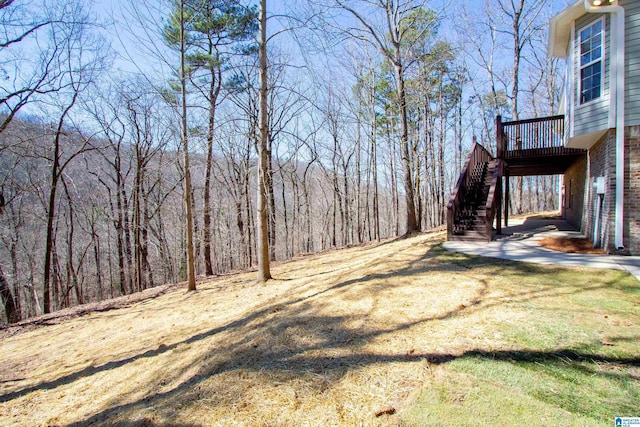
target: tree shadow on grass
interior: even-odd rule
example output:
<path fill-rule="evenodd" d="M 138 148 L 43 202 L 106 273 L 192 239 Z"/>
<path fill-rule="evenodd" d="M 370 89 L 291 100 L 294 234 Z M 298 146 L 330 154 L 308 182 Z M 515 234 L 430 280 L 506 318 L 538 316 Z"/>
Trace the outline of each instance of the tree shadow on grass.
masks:
<path fill-rule="evenodd" d="M 135 413 L 150 407 L 157 408 L 172 408 L 174 398 L 182 394 L 181 399 L 191 400 L 199 397 L 196 391 L 200 383 L 212 377 L 233 370 L 250 370 L 257 372 L 285 373 L 289 376 L 300 376 L 308 373 L 321 374 L 328 377 L 334 377 L 333 382 L 345 375 L 348 371 L 369 365 L 402 362 L 423 361 L 433 365 L 441 365 L 460 359 L 470 358 L 513 363 L 528 363 L 540 365 L 561 363 L 564 369 L 581 371 L 587 376 L 612 376 L 588 367 L 584 364 L 612 364 L 625 367 L 640 367 L 640 358 L 612 358 L 586 353 L 572 349 L 561 349 L 546 352 L 518 350 L 498 351 L 472 350 L 459 354 L 435 353 L 389 354 L 378 354 L 356 353 L 348 356 L 332 357 L 309 357 L 297 356 L 289 352 L 267 352 L 260 358 L 251 358 L 256 364 L 229 362 L 201 372 L 171 391 L 155 394 L 137 401 L 111 407 L 85 420 L 70 424 L 69 427 L 76 427 L 105 424 L 114 425 L 133 426 L 139 424 L 114 423 L 109 422 L 114 417 L 129 413 Z M 238 359 L 242 358 L 243 354 L 236 354 Z M 636 378 L 635 387 L 640 383 Z M 610 408 L 614 411 L 619 408 Z M 588 412 L 581 415 L 590 415 Z"/>
<path fill-rule="evenodd" d="M 299 345 L 295 342 L 284 345 L 272 346 L 255 343 L 263 331 L 248 335 L 239 343 L 234 344 L 234 348 L 220 349 L 229 353 L 226 359 L 217 363 L 203 362 L 200 372 L 169 391 L 153 394 L 143 399 L 110 407 L 87 419 L 70 425 L 79 426 L 110 424 L 111 418 L 137 413 L 148 408 L 173 408 L 180 402 L 197 400 L 202 397 L 199 390 L 202 383 L 225 373 L 248 371 L 261 375 L 282 375 L 282 381 L 312 377 L 314 382 L 306 387 L 321 389 L 328 383 L 335 383 L 349 372 L 373 365 L 382 365 L 400 362 L 425 362 L 432 365 L 441 365 L 460 359 L 468 358 L 531 365 L 560 364 L 566 369 L 581 371 L 586 377 L 601 376 L 615 380 L 619 375 L 597 369 L 593 365 L 611 364 L 625 368 L 640 368 L 640 357 L 617 358 L 594 354 L 578 349 L 560 349 L 548 351 L 522 350 L 489 351 L 481 349 L 474 349 L 458 354 L 443 352 L 422 352 L 398 350 L 392 353 L 372 353 L 363 350 L 359 344 L 368 343 L 372 338 L 391 331 L 377 330 L 363 333 L 344 326 L 344 319 L 340 317 L 305 317 L 300 315 L 277 318 L 259 328 L 267 327 L 270 333 L 283 336 L 289 334 L 313 334 L 318 342 L 312 345 Z M 344 349 L 353 348 L 352 353 L 338 356 L 325 354 L 318 355 L 316 350 Z M 321 329 L 308 325 L 324 325 Z M 405 324 L 395 330 L 409 327 Z M 640 381 L 635 379 L 636 386 Z M 244 398 L 239 396 L 238 401 Z"/>
<path fill-rule="evenodd" d="M 502 269 L 514 269 L 522 273 L 542 275 L 554 273 L 548 267 L 511 261 L 469 256 L 457 254 L 451 257 L 449 252 L 438 245 L 430 247 L 423 256 L 409 263 L 405 268 L 379 273 L 368 274 L 352 279 L 337 282 L 333 285 L 309 295 L 284 302 L 273 303 L 245 317 L 221 326 L 213 328 L 170 345 L 162 345 L 135 355 L 96 366 L 89 366 L 81 370 L 53 380 L 12 392 L 0 395 L 0 402 L 6 402 L 35 391 L 53 389 L 82 378 L 118 368 L 141 359 L 152 358 L 186 344 L 195 344 L 223 332 L 242 328 L 275 311 L 280 311 L 304 302 L 312 302 L 322 296 L 358 285 L 375 282 L 384 283 L 390 279 L 401 277 L 412 277 L 439 271 L 451 272 L 450 263 L 459 266 L 468 272 L 477 267 L 489 267 L 498 271 Z M 482 279 L 477 279 L 481 286 L 469 302 L 464 305 L 456 304 L 449 310 L 435 316 L 431 316 L 391 328 L 378 330 L 368 335 L 368 340 L 381 335 L 408 329 L 421 323 L 447 319 L 467 313 L 473 310 L 481 310 L 506 303 L 503 298 L 486 298 L 488 284 Z M 552 296 L 563 286 L 537 286 L 537 289 L 526 289 L 508 296 L 509 302 L 528 301 L 535 298 Z M 577 287 L 569 286 L 570 292 L 575 293 L 607 287 L 608 283 L 596 286 Z M 302 313 L 290 313 L 294 318 Z M 444 263 L 437 259 L 445 259 Z"/>
<path fill-rule="evenodd" d="M 240 371 L 286 373 L 298 377 L 313 373 L 342 377 L 348 372 L 370 365 L 422 360 L 434 365 L 443 364 L 464 357 L 471 357 L 498 360 L 533 361 L 540 364 L 563 357 L 571 363 L 581 364 L 586 360 L 635 367 L 640 366 L 638 358 L 618 359 L 592 355 L 573 348 L 547 352 L 527 351 L 497 351 L 489 352 L 479 349 L 457 354 L 411 351 L 405 349 L 389 352 L 372 353 L 364 350 L 364 345 L 379 337 L 440 320 L 445 320 L 508 303 L 526 301 L 559 293 L 576 293 L 609 286 L 605 283 L 590 287 L 567 284 L 529 287 L 503 298 L 488 295 L 488 285 L 484 279 L 475 277 L 479 285 L 465 305 L 453 303 L 450 308 L 439 313 L 408 322 L 402 322 L 386 327 L 353 327 L 348 316 L 327 316 L 331 311 L 331 298 L 343 295 L 355 286 L 371 286 L 374 291 L 394 287 L 392 278 L 425 276 L 432 272 L 455 272 L 472 275 L 475 268 L 489 269 L 495 273 L 553 275 L 556 271 L 548 267 L 497 260 L 460 256 L 449 257 L 448 252 L 438 246 L 425 249 L 425 255 L 407 263 L 401 268 L 340 280 L 309 295 L 269 304 L 245 317 L 191 336 L 179 342 L 145 351 L 133 356 L 86 368 L 62 377 L 0 396 L 0 402 L 7 402 L 29 393 L 53 389 L 101 372 L 116 369 L 141 359 L 152 359 L 185 344 L 206 346 L 205 341 L 223 332 L 233 331 L 238 340 L 219 347 L 199 362 L 199 373 L 190 375 L 171 390 L 150 394 L 145 398 L 129 402 L 127 396 L 121 397 L 107 408 L 88 419 L 72 424 L 78 426 L 101 424 L 131 426 L 139 424 L 119 424 L 113 418 L 147 408 L 171 408 L 174 401 L 194 394 L 197 386 L 210 378 L 229 372 Z M 170 373 L 173 379 L 184 378 L 186 367 L 183 371 Z M 340 350 L 339 355 L 327 350 Z"/>

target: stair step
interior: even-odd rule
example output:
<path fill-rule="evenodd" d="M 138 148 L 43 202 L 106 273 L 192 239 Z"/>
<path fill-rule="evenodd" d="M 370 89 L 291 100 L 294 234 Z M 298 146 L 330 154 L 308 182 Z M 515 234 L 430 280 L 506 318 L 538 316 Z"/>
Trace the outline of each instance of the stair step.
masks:
<path fill-rule="evenodd" d="M 472 230 L 484 232 L 486 229 L 486 223 L 483 221 L 463 221 L 454 223 L 454 231 L 462 230 L 463 231 L 467 231 Z"/>
<path fill-rule="evenodd" d="M 463 235 L 451 235 L 449 239 L 449 240 L 456 241 L 467 241 L 486 242 L 490 240 L 485 236 L 483 235 L 470 235 L 467 234 Z"/>
<path fill-rule="evenodd" d="M 468 241 L 490 241 L 493 236 L 493 231 L 486 229 L 490 226 L 486 223 L 486 216 L 488 212 L 486 208 L 486 203 L 496 170 L 498 163 L 495 159 L 477 163 L 473 167 L 469 172 L 467 184 L 464 190 L 462 205 L 455 213 L 454 224 L 449 237 L 451 240 Z"/>
<path fill-rule="evenodd" d="M 486 237 L 486 234 L 484 230 L 465 230 L 465 236 L 474 237 Z"/>

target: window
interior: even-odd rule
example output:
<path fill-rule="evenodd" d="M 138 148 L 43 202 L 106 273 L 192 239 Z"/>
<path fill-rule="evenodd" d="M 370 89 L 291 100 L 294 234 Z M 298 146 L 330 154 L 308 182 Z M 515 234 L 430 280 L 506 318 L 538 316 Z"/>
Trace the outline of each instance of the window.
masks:
<path fill-rule="evenodd" d="M 580 103 L 583 104 L 600 97 L 602 90 L 602 68 L 603 32 L 603 20 L 600 19 L 580 32 Z"/>

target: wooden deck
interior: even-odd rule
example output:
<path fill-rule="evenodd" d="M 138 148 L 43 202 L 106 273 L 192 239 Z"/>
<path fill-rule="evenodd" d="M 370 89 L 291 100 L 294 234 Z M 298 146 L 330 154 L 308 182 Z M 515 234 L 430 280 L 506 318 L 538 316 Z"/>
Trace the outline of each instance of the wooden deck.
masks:
<path fill-rule="evenodd" d="M 508 226 L 509 208 L 509 176 L 561 175 L 577 160 L 586 155 L 586 150 L 566 148 L 564 144 L 565 138 L 564 116 L 558 116 L 507 122 L 503 122 L 499 115 L 496 120 L 496 157 L 475 141 L 448 205 L 447 222 L 448 240 L 479 240 L 490 241 L 493 237 L 493 225 L 495 220 L 496 232 L 501 233 L 501 216 L 504 220 L 504 225 Z M 477 171 L 492 171 L 481 175 Z"/>
<path fill-rule="evenodd" d="M 579 158 L 586 155 L 586 150 L 564 147 L 565 138 L 564 115 L 508 122 L 502 122 L 499 115 L 497 119 L 497 158 L 502 159 L 508 169 L 508 176 L 528 176 L 561 174 Z"/>

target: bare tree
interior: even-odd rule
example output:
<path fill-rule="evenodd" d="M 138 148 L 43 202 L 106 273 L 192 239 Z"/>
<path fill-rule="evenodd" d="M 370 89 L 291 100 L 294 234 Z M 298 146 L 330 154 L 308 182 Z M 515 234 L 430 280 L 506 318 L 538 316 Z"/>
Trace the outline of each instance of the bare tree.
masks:
<path fill-rule="evenodd" d="M 382 0 L 376 3 L 364 0 L 334 0 L 335 4 L 354 18 L 357 23 L 357 28 L 349 28 L 343 31 L 350 36 L 373 45 L 380 51 L 393 67 L 395 78 L 396 97 L 398 106 L 400 125 L 400 150 L 404 180 L 404 189 L 406 201 L 406 233 L 417 231 L 419 227 L 417 220 L 409 143 L 409 128 L 407 108 L 407 97 L 405 87 L 405 73 L 407 69 L 415 59 L 413 52 L 414 47 L 433 32 L 437 16 L 426 9 L 426 1 L 396 0 Z M 382 25 L 376 25 L 375 16 L 382 15 Z"/>
<path fill-rule="evenodd" d="M 220 1 L 202 2 L 198 0 L 185 2 L 187 6 L 193 14 L 193 18 L 189 28 L 189 43 L 195 51 L 187 57 L 190 67 L 204 71 L 204 85 L 198 82 L 200 76 L 194 71 L 195 78 L 191 78 L 192 83 L 202 95 L 208 105 L 207 132 L 207 155 L 205 169 L 203 196 L 203 239 L 205 272 L 208 276 L 213 274 L 211 232 L 212 234 L 211 197 L 211 187 L 213 159 L 214 137 L 216 122 L 216 112 L 220 101 L 223 78 L 223 68 L 233 54 L 242 54 L 251 49 L 245 49 L 242 43 L 250 37 L 256 29 L 256 14 L 254 9 L 243 7 L 237 0 L 231 1 Z"/>
<path fill-rule="evenodd" d="M 505 29 L 499 30 L 512 38 L 512 51 L 513 59 L 511 85 L 511 112 L 513 120 L 519 120 L 520 109 L 519 105 L 520 89 L 520 78 L 522 54 L 525 46 L 531 42 L 532 37 L 536 35 L 546 23 L 541 22 L 539 18 L 546 5 L 546 0 L 540 1 L 518 0 L 499 0 L 498 5 L 506 22 Z M 523 177 L 516 177 L 515 211 L 518 215 L 523 212 Z"/>
<path fill-rule="evenodd" d="M 118 290 L 121 296 L 131 292 L 132 272 L 132 258 L 129 219 L 128 197 L 125 184 L 127 176 L 131 168 L 131 157 L 125 155 L 126 125 L 121 111 L 122 106 L 120 88 L 115 88 L 110 85 L 105 88 L 106 94 L 93 96 L 85 104 L 85 109 L 101 130 L 100 136 L 109 148 L 99 152 L 102 161 L 98 162 L 98 168 L 87 165 L 87 172 L 95 175 L 97 180 L 107 194 L 111 221 L 114 228 L 116 244 L 116 255 L 118 267 Z"/>
<path fill-rule="evenodd" d="M 0 264 L 0 294 L 8 323 L 15 323 L 21 320 L 21 315 L 19 306 L 13 292 L 11 290 Z M 5 207 L 5 200 L 3 195 L 0 191 L 0 216 L 2 215 Z"/>
<path fill-rule="evenodd" d="M 55 99 L 59 109 L 57 122 L 53 130 L 52 139 L 52 151 L 49 160 L 51 164 L 47 212 L 47 220 L 43 282 L 43 296 L 44 312 L 48 313 L 52 310 L 51 297 L 52 265 L 54 261 L 54 222 L 56 218 L 56 201 L 58 186 L 60 184 L 62 175 L 67 167 L 76 157 L 94 148 L 90 139 L 85 139 L 79 143 L 70 144 L 71 148 L 70 153 L 65 153 L 63 146 L 67 138 L 66 125 L 71 113 L 79 98 L 80 94 L 96 81 L 99 74 L 106 66 L 105 47 L 100 39 L 90 39 L 91 35 L 87 31 L 90 24 L 89 16 L 81 7 L 76 10 L 76 21 L 73 26 L 58 28 L 52 27 L 51 38 L 60 42 L 61 55 L 58 59 L 60 68 L 58 69 L 65 90 L 56 92 Z"/>
<path fill-rule="evenodd" d="M 20 110 L 35 99 L 67 99 L 66 104 L 60 111 L 56 135 L 52 138 L 54 147 L 52 160 L 49 211 L 48 238 L 53 238 L 53 221 L 55 217 L 55 201 L 60 175 L 74 154 L 62 160 L 60 141 L 65 121 L 80 92 L 94 79 L 96 74 L 104 65 L 105 46 L 95 39 L 89 30 L 94 24 L 81 1 L 47 2 L 16 2 L 9 0 L 0 3 L 0 20 L 2 27 L 0 38 L 0 58 L 2 78 L 0 84 L 0 132 L 4 131 Z M 53 243 L 47 239 L 44 275 L 44 308 L 47 313 L 51 308 L 49 289 Z M 96 55 L 97 49 L 102 49 L 101 55 Z"/>
<path fill-rule="evenodd" d="M 56 2 L 46 0 L 35 2 L 27 2 L 8 0 L 0 2 L 0 72 L 0 112 L 3 116 L 0 120 L 0 133 L 4 130 L 19 111 L 36 97 L 57 92 L 70 84 L 64 77 L 64 73 L 61 67 L 61 59 L 65 54 L 65 43 L 63 34 L 70 34 L 78 31 L 78 22 L 87 19 L 81 1 L 75 0 Z"/>
<path fill-rule="evenodd" d="M 196 290 L 196 281 L 194 241 L 194 215 L 193 192 L 191 175 L 189 139 L 187 96 L 189 77 L 192 70 L 188 63 L 188 53 L 187 30 L 188 20 L 193 19 L 193 11 L 187 9 L 186 0 L 176 0 L 173 5 L 174 9 L 170 15 L 169 22 L 164 28 L 163 36 L 168 45 L 178 50 L 180 59 L 179 67 L 176 71 L 179 79 L 179 98 L 180 114 L 181 142 L 183 154 L 184 192 L 184 199 L 186 222 L 186 252 L 187 288 L 190 292 Z"/>

